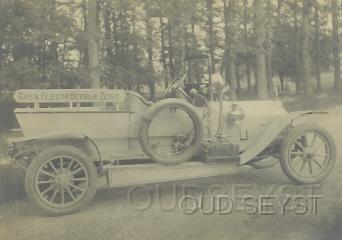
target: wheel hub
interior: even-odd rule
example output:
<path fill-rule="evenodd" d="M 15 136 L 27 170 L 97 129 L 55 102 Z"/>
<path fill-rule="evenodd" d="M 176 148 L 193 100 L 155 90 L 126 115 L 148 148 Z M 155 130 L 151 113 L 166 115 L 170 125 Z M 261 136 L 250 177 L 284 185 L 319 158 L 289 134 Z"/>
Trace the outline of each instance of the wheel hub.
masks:
<path fill-rule="evenodd" d="M 314 159 L 315 153 L 315 149 L 310 147 L 306 147 L 308 148 L 304 148 L 303 152 L 304 160 L 307 161 L 312 161 L 313 157 Z"/>
<path fill-rule="evenodd" d="M 58 173 L 57 172 L 56 178 L 56 182 L 58 187 L 60 188 L 64 188 L 68 186 L 72 183 L 72 175 L 70 171 L 63 171 L 63 170 Z"/>

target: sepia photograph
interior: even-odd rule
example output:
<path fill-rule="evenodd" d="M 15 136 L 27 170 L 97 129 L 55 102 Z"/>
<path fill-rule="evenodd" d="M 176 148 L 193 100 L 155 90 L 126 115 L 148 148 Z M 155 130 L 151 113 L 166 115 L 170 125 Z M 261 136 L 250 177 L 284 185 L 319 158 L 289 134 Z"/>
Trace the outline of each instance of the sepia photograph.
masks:
<path fill-rule="evenodd" d="M 342 240 L 342 148 L 342 77 L 342 0 L 0 0 L 0 240 L 246 240 Z"/>

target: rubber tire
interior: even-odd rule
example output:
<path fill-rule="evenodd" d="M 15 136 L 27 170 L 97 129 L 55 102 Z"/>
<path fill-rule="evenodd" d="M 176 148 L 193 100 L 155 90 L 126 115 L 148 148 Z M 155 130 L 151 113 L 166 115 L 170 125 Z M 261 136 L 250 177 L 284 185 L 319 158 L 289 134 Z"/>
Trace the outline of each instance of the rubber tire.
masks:
<path fill-rule="evenodd" d="M 273 167 L 278 163 L 278 159 L 277 159 L 273 157 L 272 158 L 273 161 L 268 162 L 264 162 L 268 160 L 268 158 L 258 161 L 251 163 L 250 165 L 256 169 L 264 169 Z"/>
<path fill-rule="evenodd" d="M 146 113 L 142 120 L 140 127 L 139 136 L 139 141 L 142 148 L 146 155 L 152 160 L 159 163 L 166 165 L 175 165 L 190 160 L 194 156 L 200 151 L 201 143 L 203 139 L 204 131 L 203 122 L 201 117 L 194 106 L 187 102 L 183 100 L 172 98 L 168 99 L 165 99 L 158 102 L 149 108 Z M 148 132 L 149 126 L 152 120 L 157 113 L 161 110 L 167 107 L 173 107 L 173 106 L 181 108 L 191 115 L 195 126 L 194 127 L 197 134 L 194 142 L 191 147 L 187 148 L 183 153 L 171 158 L 164 158 L 154 152 L 154 151 L 148 140 Z"/>
<path fill-rule="evenodd" d="M 335 142 L 333 138 L 330 133 L 317 124 L 309 123 L 305 123 L 294 127 L 284 139 L 281 145 L 280 154 L 280 165 L 285 175 L 291 180 L 296 183 L 301 184 L 311 184 L 318 183 L 325 179 L 329 175 L 333 168 L 335 164 L 336 160 L 336 147 Z M 288 160 L 288 151 L 291 145 L 296 138 L 300 135 L 306 132 L 310 132 L 311 131 L 315 131 L 322 135 L 325 139 L 327 141 L 330 153 L 330 160 L 328 165 L 325 170 L 315 177 L 311 178 L 306 178 L 299 176 L 295 173 L 294 173 L 289 165 Z"/>
<path fill-rule="evenodd" d="M 94 163 L 88 159 L 86 154 L 82 151 L 77 148 L 69 146 L 57 146 L 48 148 L 39 154 L 32 162 L 29 166 L 26 173 L 25 182 L 25 189 L 30 201 L 34 203 L 36 207 L 40 210 L 46 215 L 50 216 L 54 216 L 65 215 L 75 213 L 81 210 L 87 206 L 91 202 L 94 197 L 96 193 L 97 187 L 97 173 L 96 168 Z M 50 159 L 58 155 L 64 155 L 72 157 L 76 159 L 82 163 L 86 169 L 89 177 L 89 183 L 87 191 L 81 200 L 76 204 L 68 208 L 54 208 L 43 203 L 40 199 L 35 190 L 35 185 L 34 181 L 36 173 L 40 166 Z"/>

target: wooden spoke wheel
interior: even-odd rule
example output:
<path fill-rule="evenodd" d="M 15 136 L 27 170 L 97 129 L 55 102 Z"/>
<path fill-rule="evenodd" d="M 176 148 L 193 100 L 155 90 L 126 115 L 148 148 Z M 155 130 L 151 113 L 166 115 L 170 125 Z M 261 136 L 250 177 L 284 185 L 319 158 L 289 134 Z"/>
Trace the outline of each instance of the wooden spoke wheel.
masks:
<path fill-rule="evenodd" d="M 96 188 L 97 173 L 94 163 L 88 160 L 86 155 L 79 149 L 67 146 L 59 146 L 47 149 L 37 156 L 30 165 L 27 171 L 25 183 L 26 191 L 29 197 L 41 210 L 50 215 L 56 215 L 73 213 L 86 206 L 91 201 L 95 194 Z"/>
<path fill-rule="evenodd" d="M 292 180 L 301 184 L 307 184 L 318 183 L 328 176 L 335 164 L 336 160 L 336 147 L 332 136 L 325 130 L 319 126 L 311 123 L 309 124 L 303 124 L 298 126 L 291 130 L 287 137 L 284 140 L 281 147 L 281 153 L 280 164 L 285 174 Z"/>

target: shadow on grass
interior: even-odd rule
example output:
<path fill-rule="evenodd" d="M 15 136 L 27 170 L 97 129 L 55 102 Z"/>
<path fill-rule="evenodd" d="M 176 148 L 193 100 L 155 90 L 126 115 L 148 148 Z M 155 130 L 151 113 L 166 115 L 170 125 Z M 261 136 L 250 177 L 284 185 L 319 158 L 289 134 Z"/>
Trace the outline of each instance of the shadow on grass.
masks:
<path fill-rule="evenodd" d="M 336 212 L 339 212 L 336 215 L 336 219 L 335 223 L 329 231 L 329 232 L 326 237 L 321 239 L 332 240 L 341 240 L 342 238 L 342 227 L 341 229 L 342 223 L 342 218 L 341 209 L 336 209 Z"/>
<path fill-rule="evenodd" d="M 15 169 L 9 164 L 8 157 L 6 153 L 7 148 L 7 144 L 6 139 L 11 135 L 5 131 L 0 131 L 0 203 L 4 203 L 9 202 L 23 198 L 25 196 L 24 185 L 24 171 L 20 169 Z"/>
<path fill-rule="evenodd" d="M 0 165 L 0 203 L 4 203 L 9 202 L 23 198 L 25 196 L 24 185 L 24 174 L 22 170 L 18 169 L 14 169 L 9 165 Z"/>

